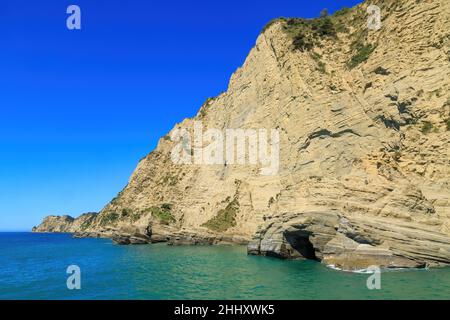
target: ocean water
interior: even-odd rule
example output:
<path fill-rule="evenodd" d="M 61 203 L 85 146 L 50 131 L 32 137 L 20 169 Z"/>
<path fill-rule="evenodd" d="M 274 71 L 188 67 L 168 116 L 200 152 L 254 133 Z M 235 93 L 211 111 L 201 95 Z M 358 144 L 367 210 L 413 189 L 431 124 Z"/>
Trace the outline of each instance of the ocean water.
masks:
<path fill-rule="evenodd" d="M 69 234 L 0 233 L 0 299 L 450 299 L 450 268 L 426 270 L 406 270 L 382 272 L 381 277 L 381 290 L 369 290 L 365 284 L 369 275 L 343 272 L 332 270 L 314 261 L 283 261 L 274 258 L 247 256 L 245 246 L 179 247 L 167 246 L 163 244 L 140 246 L 117 246 L 107 239 L 72 239 Z M 67 275 L 66 270 L 69 265 L 78 265 L 81 270 L 81 290 L 69 290 L 66 285 Z"/>

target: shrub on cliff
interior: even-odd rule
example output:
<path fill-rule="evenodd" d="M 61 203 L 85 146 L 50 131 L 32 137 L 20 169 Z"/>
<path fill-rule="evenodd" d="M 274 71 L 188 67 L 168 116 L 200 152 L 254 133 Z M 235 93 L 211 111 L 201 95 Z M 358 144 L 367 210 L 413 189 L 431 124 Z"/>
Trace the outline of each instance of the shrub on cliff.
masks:
<path fill-rule="evenodd" d="M 329 16 L 323 16 L 325 17 L 314 19 L 307 19 L 291 18 L 286 20 L 283 29 L 291 37 L 294 50 L 307 51 L 311 50 L 314 46 L 319 45 L 320 40 L 324 38 L 335 38 L 337 34 L 333 21 Z"/>
<path fill-rule="evenodd" d="M 227 205 L 228 206 L 224 209 L 219 210 L 218 214 L 207 222 L 201 225 L 215 231 L 219 232 L 223 232 L 236 225 L 236 215 L 239 209 L 239 202 L 235 199 Z"/>
<path fill-rule="evenodd" d="M 103 215 L 100 221 L 100 225 L 107 225 L 114 224 L 119 218 L 119 214 L 118 214 L 114 212 L 110 212 L 103 214 Z"/>
<path fill-rule="evenodd" d="M 433 127 L 432 123 L 428 121 L 424 121 L 422 124 L 421 132 L 424 134 L 426 134 L 430 133 Z"/>
<path fill-rule="evenodd" d="M 371 44 L 366 44 L 368 45 L 363 45 L 357 46 L 355 55 L 353 55 L 348 64 L 348 67 L 351 69 L 355 67 L 368 59 L 372 52 L 375 50 L 376 46 L 375 46 Z"/>
<path fill-rule="evenodd" d="M 172 214 L 171 209 L 172 211 L 172 205 L 170 204 L 164 204 L 160 207 L 154 206 L 144 210 L 143 211 L 142 213 L 151 213 L 152 217 L 153 217 L 159 220 L 162 224 L 167 224 L 165 225 L 172 223 L 176 221 Z"/>

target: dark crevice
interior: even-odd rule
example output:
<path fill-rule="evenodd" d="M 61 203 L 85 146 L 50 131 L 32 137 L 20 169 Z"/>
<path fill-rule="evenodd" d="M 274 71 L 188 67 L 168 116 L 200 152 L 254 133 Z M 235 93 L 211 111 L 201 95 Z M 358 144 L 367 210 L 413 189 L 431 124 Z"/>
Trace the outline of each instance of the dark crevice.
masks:
<path fill-rule="evenodd" d="M 385 115 L 379 115 L 381 116 L 377 116 L 376 119 L 377 120 L 381 121 L 385 126 L 386 128 L 395 129 L 396 131 L 400 130 L 400 123 L 397 121 L 393 119 L 389 119 L 384 116 Z"/>
<path fill-rule="evenodd" d="M 318 260 L 315 253 L 315 249 L 309 239 L 309 235 L 301 231 L 297 232 L 290 232 L 285 234 L 286 242 L 291 246 L 288 250 L 288 255 L 292 258 L 302 258 L 312 260 Z"/>
<path fill-rule="evenodd" d="M 309 135 L 304 144 L 300 148 L 300 150 L 304 150 L 304 149 L 308 148 L 311 143 L 312 140 L 317 138 L 326 137 L 337 138 L 341 137 L 346 134 L 349 134 L 354 135 L 358 137 L 361 137 L 361 135 L 351 129 L 345 129 L 338 132 L 334 133 L 326 129 L 321 129 L 319 130 L 314 132 Z"/>

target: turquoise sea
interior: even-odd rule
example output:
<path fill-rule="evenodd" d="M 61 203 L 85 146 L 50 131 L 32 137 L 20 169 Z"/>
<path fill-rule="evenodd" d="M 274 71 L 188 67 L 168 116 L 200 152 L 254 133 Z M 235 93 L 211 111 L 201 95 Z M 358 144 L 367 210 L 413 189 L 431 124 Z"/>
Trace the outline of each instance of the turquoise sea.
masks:
<path fill-rule="evenodd" d="M 367 274 L 346 273 L 329 269 L 319 263 L 311 261 L 283 261 L 274 258 L 247 256 L 245 246 L 177 247 L 162 245 L 130 246 L 116 246 L 108 239 L 72 239 L 69 234 L 0 233 L 0 299 L 450 299 L 450 268 L 427 270 L 407 270 L 383 272 L 381 276 L 381 290 L 371 291 L 366 287 Z M 78 265 L 81 270 L 81 290 L 68 290 L 66 284 L 67 277 L 66 270 L 69 265 Z"/>

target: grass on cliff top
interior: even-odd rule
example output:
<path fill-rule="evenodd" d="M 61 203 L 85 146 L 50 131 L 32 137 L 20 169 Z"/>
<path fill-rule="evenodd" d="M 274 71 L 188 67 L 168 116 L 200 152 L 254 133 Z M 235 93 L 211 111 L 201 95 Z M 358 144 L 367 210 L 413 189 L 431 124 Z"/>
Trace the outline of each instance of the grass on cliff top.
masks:
<path fill-rule="evenodd" d="M 324 38 L 331 38 L 335 39 L 337 37 L 337 33 L 335 25 L 329 16 L 313 19 L 307 19 L 291 18 L 286 20 L 283 26 L 283 30 L 292 38 L 292 43 L 294 50 L 309 51 L 314 47 L 319 45 L 320 40 Z"/>
<path fill-rule="evenodd" d="M 322 10 L 319 18 L 308 19 L 300 18 L 287 18 L 283 17 L 274 19 L 267 23 L 262 30 L 263 33 L 274 24 L 282 21 L 283 31 L 291 37 L 294 50 L 309 51 L 316 46 L 320 46 L 320 41 L 325 38 L 333 39 L 337 39 L 337 34 L 350 32 L 347 26 L 347 15 L 353 11 L 349 8 L 344 7 L 340 10 L 336 11 L 333 15 L 329 16 L 326 9 Z"/>
<path fill-rule="evenodd" d="M 265 31 L 276 22 L 282 22 L 283 31 L 292 39 L 292 48 L 301 52 L 310 51 L 315 47 L 322 47 L 321 41 L 324 39 L 338 40 L 338 33 L 350 33 L 350 25 L 356 26 L 361 25 L 365 18 L 366 13 L 358 9 L 354 10 L 349 8 L 344 7 L 336 12 L 330 17 L 325 10 L 321 13 L 321 17 L 312 19 L 292 18 L 280 18 L 272 20 L 263 28 L 263 32 Z M 356 30 L 351 36 L 354 40 L 351 47 L 353 52 L 347 64 L 348 68 L 352 69 L 367 60 L 377 46 L 366 42 L 368 34 L 367 28 L 361 27 Z M 318 70 L 324 73 L 325 71 L 324 65 L 319 63 Z"/>
<path fill-rule="evenodd" d="M 202 226 L 206 227 L 211 230 L 218 232 L 223 232 L 227 230 L 232 227 L 236 226 L 236 215 L 239 209 L 239 202 L 235 199 L 227 205 L 228 206 L 224 209 L 219 210 L 218 214 L 207 222 L 202 225 Z"/>

